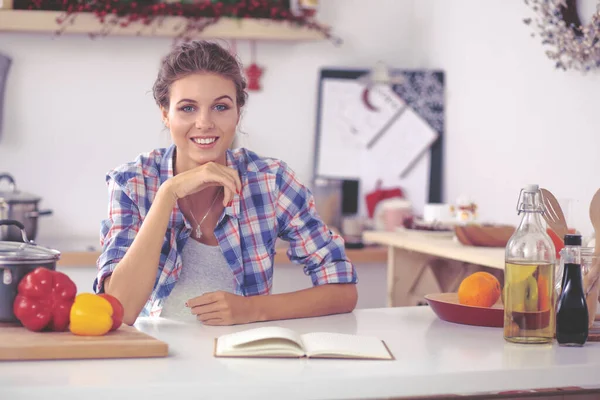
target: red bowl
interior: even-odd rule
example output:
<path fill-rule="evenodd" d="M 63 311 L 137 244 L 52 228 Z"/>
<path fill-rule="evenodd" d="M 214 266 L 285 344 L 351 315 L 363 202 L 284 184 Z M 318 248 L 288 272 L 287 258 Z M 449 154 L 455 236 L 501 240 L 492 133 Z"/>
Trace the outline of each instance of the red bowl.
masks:
<path fill-rule="evenodd" d="M 489 308 L 463 305 L 458 302 L 458 293 L 438 293 L 425 295 L 425 298 L 432 309 L 441 320 L 461 324 L 489 327 L 503 327 L 504 317 L 503 305 L 500 301 Z"/>
<path fill-rule="evenodd" d="M 519 312 L 513 311 L 512 315 L 513 319 L 520 329 L 540 329 L 548 327 L 550 323 L 550 309 L 545 311 L 537 312 Z"/>

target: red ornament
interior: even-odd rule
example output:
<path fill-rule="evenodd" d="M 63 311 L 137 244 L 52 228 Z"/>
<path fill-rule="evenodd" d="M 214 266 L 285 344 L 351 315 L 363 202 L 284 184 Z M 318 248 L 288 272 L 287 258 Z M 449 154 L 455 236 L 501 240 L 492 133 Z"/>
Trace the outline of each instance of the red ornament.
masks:
<path fill-rule="evenodd" d="M 256 44 L 253 40 L 251 43 L 251 64 L 245 70 L 248 80 L 248 90 L 257 91 L 261 89 L 259 81 L 263 73 L 264 69 L 257 65 L 255 59 L 256 61 Z"/>
<path fill-rule="evenodd" d="M 263 69 L 255 63 L 253 63 L 245 69 L 246 74 L 248 78 L 248 90 L 257 91 L 261 90 L 261 87 L 259 81 L 263 73 Z"/>

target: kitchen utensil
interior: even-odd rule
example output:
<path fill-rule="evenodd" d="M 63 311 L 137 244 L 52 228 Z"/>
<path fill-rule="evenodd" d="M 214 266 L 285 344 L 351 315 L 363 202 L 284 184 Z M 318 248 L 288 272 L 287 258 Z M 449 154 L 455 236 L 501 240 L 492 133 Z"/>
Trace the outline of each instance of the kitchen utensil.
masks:
<path fill-rule="evenodd" d="M 597 237 L 600 230 L 600 189 L 598 189 L 591 200 L 589 213 L 591 222 L 594 229 L 595 235 Z M 595 246 L 594 254 L 599 255 L 600 253 L 600 246 Z"/>
<path fill-rule="evenodd" d="M 329 227 L 339 231 L 341 227 L 342 214 L 341 210 L 342 198 L 342 181 L 338 179 L 319 178 L 321 177 L 315 179 L 312 190 L 317 211 L 323 222 Z"/>
<path fill-rule="evenodd" d="M 454 233 L 461 244 L 469 246 L 496 247 L 505 247 L 515 230 L 515 226 L 505 225 L 491 225 L 470 224 L 466 225 L 456 225 L 454 228 Z"/>
<path fill-rule="evenodd" d="M 457 293 L 438 293 L 425 295 L 425 298 L 432 309 L 440 319 L 450 322 L 461 324 L 491 327 L 503 327 L 504 319 L 504 314 L 503 307 L 500 300 L 490 308 L 464 305 L 459 303 Z"/>
<path fill-rule="evenodd" d="M 588 309 L 589 325 L 589 329 L 593 326 L 597 310 L 598 301 L 600 294 L 600 245 L 595 245 L 594 250 L 594 254 L 592 266 L 590 268 L 584 276 L 584 289 L 586 292 L 586 301 Z M 595 194 L 591 200 L 589 213 L 591 221 L 596 237 L 600 231 L 600 188 Z"/>
<path fill-rule="evenodd" d="M 41 200 L 41 197 L 18 190 L 14 179 L 9 173 L 0 174 L 0 181 L 8 181 L 8 190 L 4 191 L 0 190 L 0 220 L 5 219 L 17 220 L 25 226 L 25 230 L 29 239 L 35 240 L 37 233 L 38 217 L 52 214 L 52 210 L 38 210 L 38 204 Z M 2 226 L 0 229 L 0 240 L 16 241 L 20 241 L 22 237 L 19 229 L 13 226 Z"/>
<path fill-rule="evenodd" d="M 162 357 L 168 356 L 168 344 L 138 330 L 134 327 L 123 325 L 115 331 L 102 336 L 78 336 L 68 332 L 34 332 L 13 324 L 0 325 L 0 360 L 33 360 L 78 359 L 129 358 Z"/>
<path fill-rule="evenodd" d="M 7 77 L 12 61 L 9 57 L 3 54 L 0 54 L 0 137 L 2 132 L 3 122 L 5 89 L 6 85 Z"/>
<path fill-rule="evenodd" d="M 22 242 L 8 241 L 0 241 L 0 322 L 17 322 L 12 309 L 17 290 L 18 284 L 25 275 L 38 267 L 44 267 L 52 270 L 56 270 L 56 262 L 60 256 L 60 252 L 40 246 L 29 240 L 23 226 L 19 221 L 11 220 L 0 220 L 0 227 L 11 225 L 18 227 L 22 235 Z"/>
<path fill-rule="evenodd" d="M 568 228 L 564 214 L 558 201 L 552 193 L 546 189 L 540 188 L 541 197 L 544 209 L 543 217 L 552 230 L 563 240 L 565 235 L 568 234 Z"/>

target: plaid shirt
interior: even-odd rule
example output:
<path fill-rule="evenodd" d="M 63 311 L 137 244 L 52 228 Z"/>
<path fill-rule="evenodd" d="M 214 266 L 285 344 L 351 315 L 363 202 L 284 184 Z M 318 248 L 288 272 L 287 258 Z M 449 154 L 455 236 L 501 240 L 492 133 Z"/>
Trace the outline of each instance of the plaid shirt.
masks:
<path fill-rule="evenodd" d="M 248 296 L 271 293 L 276 238 L 280 238 L 291 243 L 287 253 L 291 262 L 304 265 L 304 272 L 311 277 L 313 286 L 334 283 L 357 283 L 355 268 L 345 254 L 343 239 L 330 231 L 317 215 L 312 194 L 298 181 L 293 172 L 284 162 L 275 159 L 261 158 L 251 151 L 242 148 L 227 151 L 227 166 L 238 170 L 243 189 L 224 210 L 214 231 L 221 250 L 235 277 L 236 294 Z M 111 171 L 106 176 L 109 194 L 108 218 L 101 222 L 101 239 L 102 253 L 97 261 L 98 273 L 93 286 L 96 293 L 103 292 L 104 279 L 110 275 L 131 245 L 162 183 L 173 176 L 173 160 L 175 145 L 165 149 L 157 149 Z M 154 288 L 140 315 L 145 316 L 160 315 L 163 303 L 175 285 L 182 270 L 181 252 L 191 232 L 191 226 L 176 204 L 172 212 L 162 246 Z"/>

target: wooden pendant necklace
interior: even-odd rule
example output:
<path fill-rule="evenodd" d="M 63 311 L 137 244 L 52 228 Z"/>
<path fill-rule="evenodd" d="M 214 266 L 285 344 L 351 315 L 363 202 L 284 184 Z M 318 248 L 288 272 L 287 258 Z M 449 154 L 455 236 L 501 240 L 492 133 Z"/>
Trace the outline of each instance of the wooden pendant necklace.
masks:
<path fill-rule="evenodd" d="M 205 214 L 201 220 L 199 224 L 194 216 L 193 207 L 193 200 L 192 203 L 192 207 L 190 211 L 193 220 L 196 225 L 195 229 L 194 230 L 196 239 L 200 239 L 202 237 L 201 226 L 201 225 L 207 217 L 214 204 L 220 193 L 223 188 L 221 187 L 217 192 L 210 206 Z"/>

